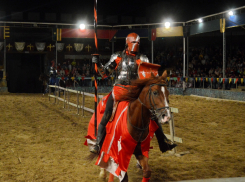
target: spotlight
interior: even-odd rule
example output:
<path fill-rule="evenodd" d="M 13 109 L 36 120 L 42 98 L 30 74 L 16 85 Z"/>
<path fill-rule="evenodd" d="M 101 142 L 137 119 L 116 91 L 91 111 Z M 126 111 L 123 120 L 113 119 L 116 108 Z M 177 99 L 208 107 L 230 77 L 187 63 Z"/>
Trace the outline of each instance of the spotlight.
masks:
<path fill-rule="evenodd" d="M 234 15 L 233 11 L 229 11 L 228 13 L 230 16 Z"/>
<path fill-rule="evenodd" d="M 79 26 L 81 30 L 84 30 L 85 28 L 85 24 L 80 24 L 80 26 Z"/>
<path fill-rule="evenodd" d="M 165 26 L 166 28 L 170 28 L 170 22 L 165 22 Z"/>
<path fill-rule="evenodd" d="M 204 21 L 202 19 L 198 19 L 198 22 L 201 23 Z"/>

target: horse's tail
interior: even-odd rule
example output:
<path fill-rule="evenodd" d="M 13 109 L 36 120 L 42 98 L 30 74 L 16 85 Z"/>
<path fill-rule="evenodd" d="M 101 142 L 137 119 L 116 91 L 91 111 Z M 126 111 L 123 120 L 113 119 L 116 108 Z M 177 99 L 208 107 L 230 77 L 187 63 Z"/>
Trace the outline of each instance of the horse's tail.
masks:
<path fill-rule="evenodd" d="M 90 153 L 88 156 L 84 157 L 85 160 L 91 162 L 96 158 L 98 157 L 98 154 Z"/>

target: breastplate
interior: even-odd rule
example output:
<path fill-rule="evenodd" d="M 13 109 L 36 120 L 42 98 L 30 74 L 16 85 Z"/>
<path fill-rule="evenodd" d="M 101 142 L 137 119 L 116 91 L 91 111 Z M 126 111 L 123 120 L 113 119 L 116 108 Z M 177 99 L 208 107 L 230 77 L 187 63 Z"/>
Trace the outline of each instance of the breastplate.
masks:
<path fill-rule="evenodd" d="M 122 59 L 119 64 L 117 70 L 118 75 L 117 79 L 119 79 L 115 82 L 126 85 L 130 84 L 130 80 L 139 78 L 138 77 L 138 65 L 136 64 L 136 60 L 137 60 L 136 56 L 132 56 L 124 54 L 122 57 Z"/>

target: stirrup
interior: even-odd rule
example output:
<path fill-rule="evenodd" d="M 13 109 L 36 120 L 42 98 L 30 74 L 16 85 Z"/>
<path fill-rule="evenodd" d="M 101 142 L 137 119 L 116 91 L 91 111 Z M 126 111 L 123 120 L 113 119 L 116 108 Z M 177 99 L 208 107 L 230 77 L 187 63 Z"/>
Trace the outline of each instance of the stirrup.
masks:
<path fill-rule="evenodd" d="M 99 154 L 100 150 L 100 146 L 97 144 L 94 146 L 93 147 L 90 151 L 90 152 L 95 154 Z"/>

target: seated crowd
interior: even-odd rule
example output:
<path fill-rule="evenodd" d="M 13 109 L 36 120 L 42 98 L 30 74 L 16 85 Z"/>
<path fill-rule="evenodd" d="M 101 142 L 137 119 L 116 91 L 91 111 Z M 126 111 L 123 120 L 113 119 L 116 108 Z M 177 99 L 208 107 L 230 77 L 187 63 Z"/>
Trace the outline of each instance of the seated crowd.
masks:
<path fill-rule="evenodd" d="M 223 52 L 222 48 L 216 47 L 217 48 L 207 47 L 205 48 L 191 48 L 189 52 L 188 77 L 192 77 L 211 78 L 217 80 L 217 78 L 223 79 Z M 244 82 L 241 83 L 241 78 L 245 80 L 245 47 L 237 47 L 226 51 L 226 61 L 225 78 L 239 78 L 238 84 L 244 85 Z M 178 58 L 180 59 L 176 62 L 175 69 L 170 71 L 171 77 L 183 77 L 183 58 Z M 220 88 L 223 86 L 218 83 L 213 85 L 213 88 Z M 227 90 L 230 87 L 234 87 L 234 83 L 228 83 Z M 211 86 L 210 83 L 204 83 L 204 87 L 206 88 Z M 203 87 L 203 83 L 198 83 L 195 87 Z"/>
<path fill-rule="evenodd" d="M 89 86 L 94 85 L 94 81 L 95 73 L 94 69 L 90 61 L 88 60 L 83 60 L 81 64 L 79 61 L 73 60 L 74 61 L 66 60 L 68 61 L 64 61 L 63 64 L 58 63 L 57 68 L 57 69 L 53 66 L 56 73 L 56 77 L 59 77 L 64 80 L 70 80 L 77 86 Z M 101 78 L 100 74 L 98 72 L 97 77 L 98 85 L 101 86 L 111 86 L 112 83 L 114 78 L 114 75 L 111 75 L 111 76 L 104 79 L 105 78 Z M 105 60 L 101 60 L 101 61 L 104 65 Z"/>

